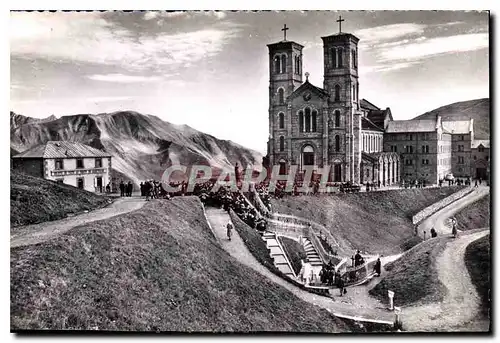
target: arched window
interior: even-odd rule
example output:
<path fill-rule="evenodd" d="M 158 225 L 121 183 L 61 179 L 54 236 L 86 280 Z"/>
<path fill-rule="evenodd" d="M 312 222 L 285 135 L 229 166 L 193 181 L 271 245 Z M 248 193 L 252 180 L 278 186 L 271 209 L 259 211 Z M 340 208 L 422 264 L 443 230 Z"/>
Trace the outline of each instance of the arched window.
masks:
<path fill-rule="evenodd" d="M 352 64 L 353 68 L 356 68 L 357 66 L 356 55 L 356 51 L 354 50 L 352 50 Z"/>
<path fill-rule="evenodd" d="M 283 88 L 280 88 L 278 91 L 278 100 L 280 105 L 283 105 L 284 103 L 284 92 Z"/>
<path fill-rule="evenodd" d="M 284 113 L 279 113 L 279 127 L 280 129 L 284 129 Z"/>
<path fill-rule="evenodd" d="M 279 141 L 279 149 L 280 151 L 284 151 L 284 136 L 280 136 Z"/>
<path fill-rule="evenodd" d="M 331 54 L 332 62 L 331 60 L 332 66 L 332 68 L 337 68 L 337 50 L 335 49 L 331 49 Z"/>
<path fill-rule="evenodd" d="M 337 110 L 335 112 L 335 127 L 340 127 L 340 112 L 341 111 Z"/>
<path fill-rule="evenodd" d="M 335 85 L 335 89 L 334 100 L 335 102 L 339 102 L 340 100 L 340 85 Z"/>
<path fill-rule="evenodd" d="M 302 71 L 301 58 L 300 56 L 297 57 L 298 61 L 298 74 L 300 75 Z"/>
<path fill-rule="evenodd" d="M 281 71 L 282 73 L 286 73 L 286 61 L 287 57 L 286 55 L 282 55 L 281 58 Z"/>
<path fill-rule="evenodd" d="M 311 130 L 311 112 L 310 108 L 306 108 L 305 111 L 305 132 L 310 132 Z"/>
<path fill-rule="evenodd" d="M 281 72 L 281 68 L 280 57 L 278 56 L 276 56 L 274 60 L 274 65 L 275 73 L 279 73 Z"/>
<path fill-rule="evenodd" d="M 343 61 L 342 56 L 343 48 L 342 50 L 341 48 L 337 50 L 337 52 L 338 58 L 337 56 L 338 64 L 338 68 L 342 68 L 343 66 Z"/>
<path fill-rule="evenodd" d="M 316 132 L 317 130 L 317 112 L 315 109 L 312 113 L 312 132 Z"/>
<path fill-rule="evenodd" d="M 337 135 L 335 137 L 335 151 L 338 152 L 340 151 L 340 137 L 341 136 Z"/>
<path fill-rule="evenodd" d="M 299 56 L 295 56 L 295 74 L 299 75 L 300 74 L 299 65 Z"/>
<path fill-rule="evenodd" d="M 352 86 L 352 97 L 354 102 L 356 99 L 356 95 L 355 91 L 356 93 L 356 88 L 354 84 Z"/>
<path fill-rule="evenodd" d="M 304 113 L 301 111 L 299 111 L 299 130 L 300 132 L 304 132 Z"/>

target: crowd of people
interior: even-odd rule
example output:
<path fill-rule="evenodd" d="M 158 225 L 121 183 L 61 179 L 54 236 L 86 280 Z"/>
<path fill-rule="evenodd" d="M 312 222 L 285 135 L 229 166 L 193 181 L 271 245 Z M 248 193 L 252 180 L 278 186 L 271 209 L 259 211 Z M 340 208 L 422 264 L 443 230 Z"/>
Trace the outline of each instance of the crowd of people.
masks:
<path fill-rule="evenodd" d="M 132 196 L 133 188 L 133 183 L 130 181 L 127 182 L 129 183 L 124 183 L 124 181 L 122 179 L 119 185 L 120 193 L 121 198 L 122 197 L 130 197 Z"/>
<path fill-rule="evenodd" d="M 469 177 L 465 177 L 467 178 L 457 178 L 446 180 L 443 178 L 438 180 L 439 187 L 442 187 L 443 183 L 447 182 L 448 184 L 448 186 L 458 185 L 459 186 L 470 186 L 471 184 L 471 178 Z M 478 180 L 476 178 L 476 185 Z"/>
<path fill-rule="evenodd" d="M 215 181 L 209 181 L 200 184 L 196 184 L 193 190 L 193 194 L 199 197 L 204 204 L 217 207 L 222 207 L 225 211 L 230 212 L 232 209 L 239 218 L 251 227 L 263 232 L 267 227 L 267 223 L 248 202 L 243 195 L 243 194 L 238 191 L 232 191 L 229 186 L 220 186 L 217 191 L 214 192 Z"/>
<path fill-rule="evenodd" d="M 149 181 L 142 182 L 140 183 L 140 187 L 141 197 L 145 197 L 147 202 L 151 199 L 155 199 L 162 198 L 170 199 L 171 195 L 167 192 L 165 191 L 161 182 L 160 181 L 152 180 L 147 180 Z"/>

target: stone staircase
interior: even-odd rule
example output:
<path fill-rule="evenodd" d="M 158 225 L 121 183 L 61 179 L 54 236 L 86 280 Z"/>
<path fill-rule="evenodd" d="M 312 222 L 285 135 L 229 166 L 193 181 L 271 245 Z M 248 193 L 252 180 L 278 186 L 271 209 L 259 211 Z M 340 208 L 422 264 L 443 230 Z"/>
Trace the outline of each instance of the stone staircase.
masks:
<path fill-rule="evenodd" d="M 272 258 L 273 258 L 275 267 L 282 272 L 288 277 L 292 279 L 296 279 L 296 276 L 286 256 L 282 247 L 277 238 L 275 233 L 265 232 L 262 237 L 264 240 Z"/>
<path fill-rule="evenodd" d="M 321 258 L 314 247 L 310 240 L 306 238 L 302 238 L 302 242 L 308 261 L 313 267 L 315 266 L 319 266 L 321 267 L 323 263 Z"/>

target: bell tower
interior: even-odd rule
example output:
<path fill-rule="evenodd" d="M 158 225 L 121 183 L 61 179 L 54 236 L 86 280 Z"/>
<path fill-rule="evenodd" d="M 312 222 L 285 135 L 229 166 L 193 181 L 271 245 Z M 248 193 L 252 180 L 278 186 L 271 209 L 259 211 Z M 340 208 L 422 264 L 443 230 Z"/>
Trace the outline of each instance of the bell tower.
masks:
<path fill-rule="evenodd" d="M 302 52 L 303 46 L 295 42 L 286 40 L 286 33 L 289 29 L 285 24 L 282 30 L 284 33 L 284 39 L 279 42 L 267 45 L 269 52 L 269 73 L 270 77 L 269 92 L 269 133 L 268 150 L 269 162 L 271 166 L 276 165 L 282 161 L 286 161 L 288 166 L 291 156 L 291 145 L 290 141 L 291 131 L 291 114 L 287 106 L 286 100 L 289 95 L 302 84 Z"/>
<path fill-rule="evenodd" d="M 329 95 L 328 111 L 330 116 L 335 119 L 336 125 L 329 131 L 329 147 L 335 147 L 329 151 L 329 163 L 341 164 L 341 167 L 335 166 L 338 170 L 342 170 L 342 181 L 359 182 L 359 166 L 361 159 L 359 148 L 359 138 L 361 127 L 358 72 L 358 38 L 350 33 L 343 33 L 341 27 L 344 20 L 340 15 L 338 20 L 339 26 L 339 33 L 322 37 L 324 49 L 324 89 Z"/>

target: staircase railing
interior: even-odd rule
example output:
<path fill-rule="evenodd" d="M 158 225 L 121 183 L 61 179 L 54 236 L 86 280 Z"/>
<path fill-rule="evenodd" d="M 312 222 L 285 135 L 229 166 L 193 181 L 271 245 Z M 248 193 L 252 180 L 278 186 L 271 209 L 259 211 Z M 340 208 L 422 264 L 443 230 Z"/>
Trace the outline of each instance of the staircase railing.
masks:
<path fill-rule="evenodd" d="M 319 239 L 316 234 L 311 227 L 308 226 L 304 228 L 304 237 L 305 237 L 309 239 L 324 263 L 327 263 L 331 261 L 334 257 L 335 256 L 331 254 L 326 251 L 323 245 L 319 240 Z"/>
<path fill-rule="evenodd" d="M 373 267 L 377 260 L 378 256 L 370 258 L 367 262 L 362 265 L 355 267 L 351 267 L 347 266 L 341 271 L 341 275 L 347 278 L 345 286 L 350 286 L 358 284 L 364 282 L 367 278 L 373 271 Z"/>
<path fill-rule="evenodd" d="M 285 232 L 288 234 L 293 233 L 295 237 L 301 234 L 309 239 L 324 263 L 327 263 L 334 258 L 338 257 L 327 252 L 324 246 L 319 240 L 318 235 L 325 236 L 327 239 L 327 243 L 333 250 L 332 243 L 339 249 L 340 247 L 337 241 L 329 231 L 322 225 L 317 223 L 297 216 L 278 213 L 272 213 L 263 203 L 254 187 L 250 188 L 251 197 L 253 197 L 256 210 L 268 218 L 269 229 L 273 230 L 276 232 Z"/>

